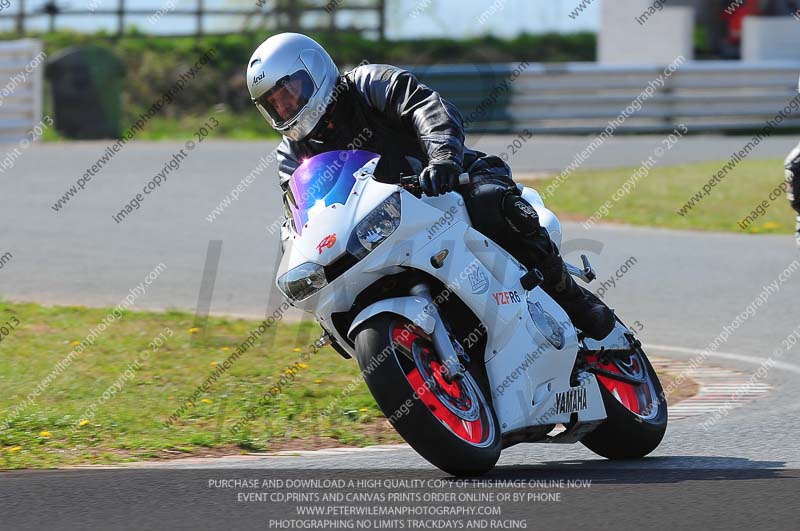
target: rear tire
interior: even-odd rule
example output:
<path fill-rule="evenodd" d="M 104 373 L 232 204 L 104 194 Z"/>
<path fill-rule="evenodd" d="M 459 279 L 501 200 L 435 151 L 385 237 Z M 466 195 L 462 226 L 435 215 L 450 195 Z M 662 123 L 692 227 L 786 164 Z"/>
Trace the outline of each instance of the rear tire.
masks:
<path fill-rule="evenodd" d="M 498 423 L 484 392 L 469 373 L 459 382 L 448 383 L 431 368 L 440 369 L 431 342 L 424 332 L 410 323 L 407 319 L 392 314 L 379 314 L 361 325 L 355 340 L 356 357 L 368 387 L 385 416 L 414 450 L 439 469 L 456 476 L 478 475 L 490 471 L 498 460 L 501 449 L 501 439 Z"/>
<path fill-rule="evenodd" d="M 660 383 L 656 373 L 643 351 L 639 348 L 632 357 L 637 357 L 644 367 L 649 381 L 648 389 L 636 389 L 631 385 L 631 392 L 641 395 L 645 393 L 651 397 L 651 401 L 646 405 L 630 408 L 623 404 L 627 397 L 619 398 L 608 387 L 616 384 L 613 379 L 598 375 L 598 381 L 608 418 L 600 426 L 583 438 L 582 443 L 596 454 L 611 459 L 638 459 L 647 455 L 657 448 L 662 440 L 666 430 L 668 418 L 667 403 Z M 635 413 L 632 409 L 640 409 L 639 414 Z M 620 386 L 624 396 L 624 387 Z"/>

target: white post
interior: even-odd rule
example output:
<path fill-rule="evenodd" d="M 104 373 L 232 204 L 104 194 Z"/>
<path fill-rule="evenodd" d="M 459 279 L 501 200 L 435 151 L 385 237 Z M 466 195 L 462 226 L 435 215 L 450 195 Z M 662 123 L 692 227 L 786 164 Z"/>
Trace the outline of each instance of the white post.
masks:
<path fill-rule="evenodd" d="M 744 19 L 742 39 L 742 60 L 752 62 L 775 60 L 797 60 L 800 55 L 800 20 L 793 17 L 757 17 L 751 16 Z"/>
<path fill-rule="evenodd" d="M 598 62 L 604 64 L 627 65 L 670 64 L 677 56 L 682 56 L 689 60 L 693 59 L 694 8 L 688 7 L 669 7 L 669 0 L 605 0 L 601 8 L 601 26 L 598 38 Z"/>
<path fill-rule="evenodd" d="M 31 83 L 32 115 L 32 122 L 31 127 L 33 127 L 41 121 L 43 117 L 44 78 L 44 72 L 46 64 L 46 58 L 42 56 L 42 63 L 33 70 Z M 32 59 L 39 56 L 43 51 L 43 45 L 42 41 L 36 40 L 31 40 L 32 50 Z"/>

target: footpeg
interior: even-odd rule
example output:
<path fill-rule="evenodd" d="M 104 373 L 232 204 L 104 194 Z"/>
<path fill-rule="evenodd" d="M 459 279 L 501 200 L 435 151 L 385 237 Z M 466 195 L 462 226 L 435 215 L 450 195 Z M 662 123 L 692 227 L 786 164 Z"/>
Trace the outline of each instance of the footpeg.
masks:
<path fill-rule="evenodd" d="M 531 291 L 537 287 L 539 287 L 544 281 L 544 277 L 541 271 L 537 268 L 533 268 L 520 278 L 520 282 L 523 288 L 527 291 Z"/>
<path fill-rule="evenodd" d="M 324 332 L 319 339 L 315 341 L 314 346 L 318 349 L 320 349 L 327 345 L 332 344 L 332 338 L 328 332 Z"/>
<path fill-rule="evenodd" d="M 582 270 L 566 262 L 567 269 L 569 273 L 587 283 L 590 283 L 597 277 L 586 255 L 581 255 L 583 267 Z"/>

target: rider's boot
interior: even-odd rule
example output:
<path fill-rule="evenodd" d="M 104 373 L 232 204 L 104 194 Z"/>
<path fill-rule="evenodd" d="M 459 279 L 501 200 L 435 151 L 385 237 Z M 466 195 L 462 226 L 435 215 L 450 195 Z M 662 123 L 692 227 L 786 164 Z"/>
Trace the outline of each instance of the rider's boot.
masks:
<path fill-rule="evenodd" d="M 520 235 L 516 241 L 519 251 L 516 256 L 528 269 L 537 268 L 543 273 L 544 281 L 541 286 L 566 312 L 575 326 L 590 338 L 599 340 L 605 338 L 615 327 L 615 317 L 613 311 L 589 291 L 578 285 L 569 273 L 556 245 L 552 242 L 546 229 L 539 224 L 538 216 L 528 202 L 517 194 L 508 194 L 504 200 L 504 213 L 509 226 Z"/>
<path fill-rule="evenodd" d="M 558 252 L 554 252 L 543 261 L 539 267 L 544 277 L 542 287 L 566 312 L 575 326 L 581 330 L 585 335 L 593 339 L 600 340 L 606 337 L 613 329 L 615 325 L 615 316 L 613 311 L 591 292 L 579 285 L 567 270 L 562 258 Z"/>

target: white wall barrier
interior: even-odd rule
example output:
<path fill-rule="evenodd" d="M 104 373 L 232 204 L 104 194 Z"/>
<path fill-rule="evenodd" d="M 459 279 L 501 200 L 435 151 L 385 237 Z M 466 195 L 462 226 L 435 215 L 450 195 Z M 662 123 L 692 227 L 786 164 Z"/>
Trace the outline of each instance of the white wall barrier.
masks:
<path fill-rule="evenodd" d="M 39 124 L 42 118 L 43 75 L 46 64 L 46 55 L 44 54 L 41 41 L 30 39 L 15 41 L 0 41 L 0 142 L 16 142 L 24 138 L 35 125 Z"/>

